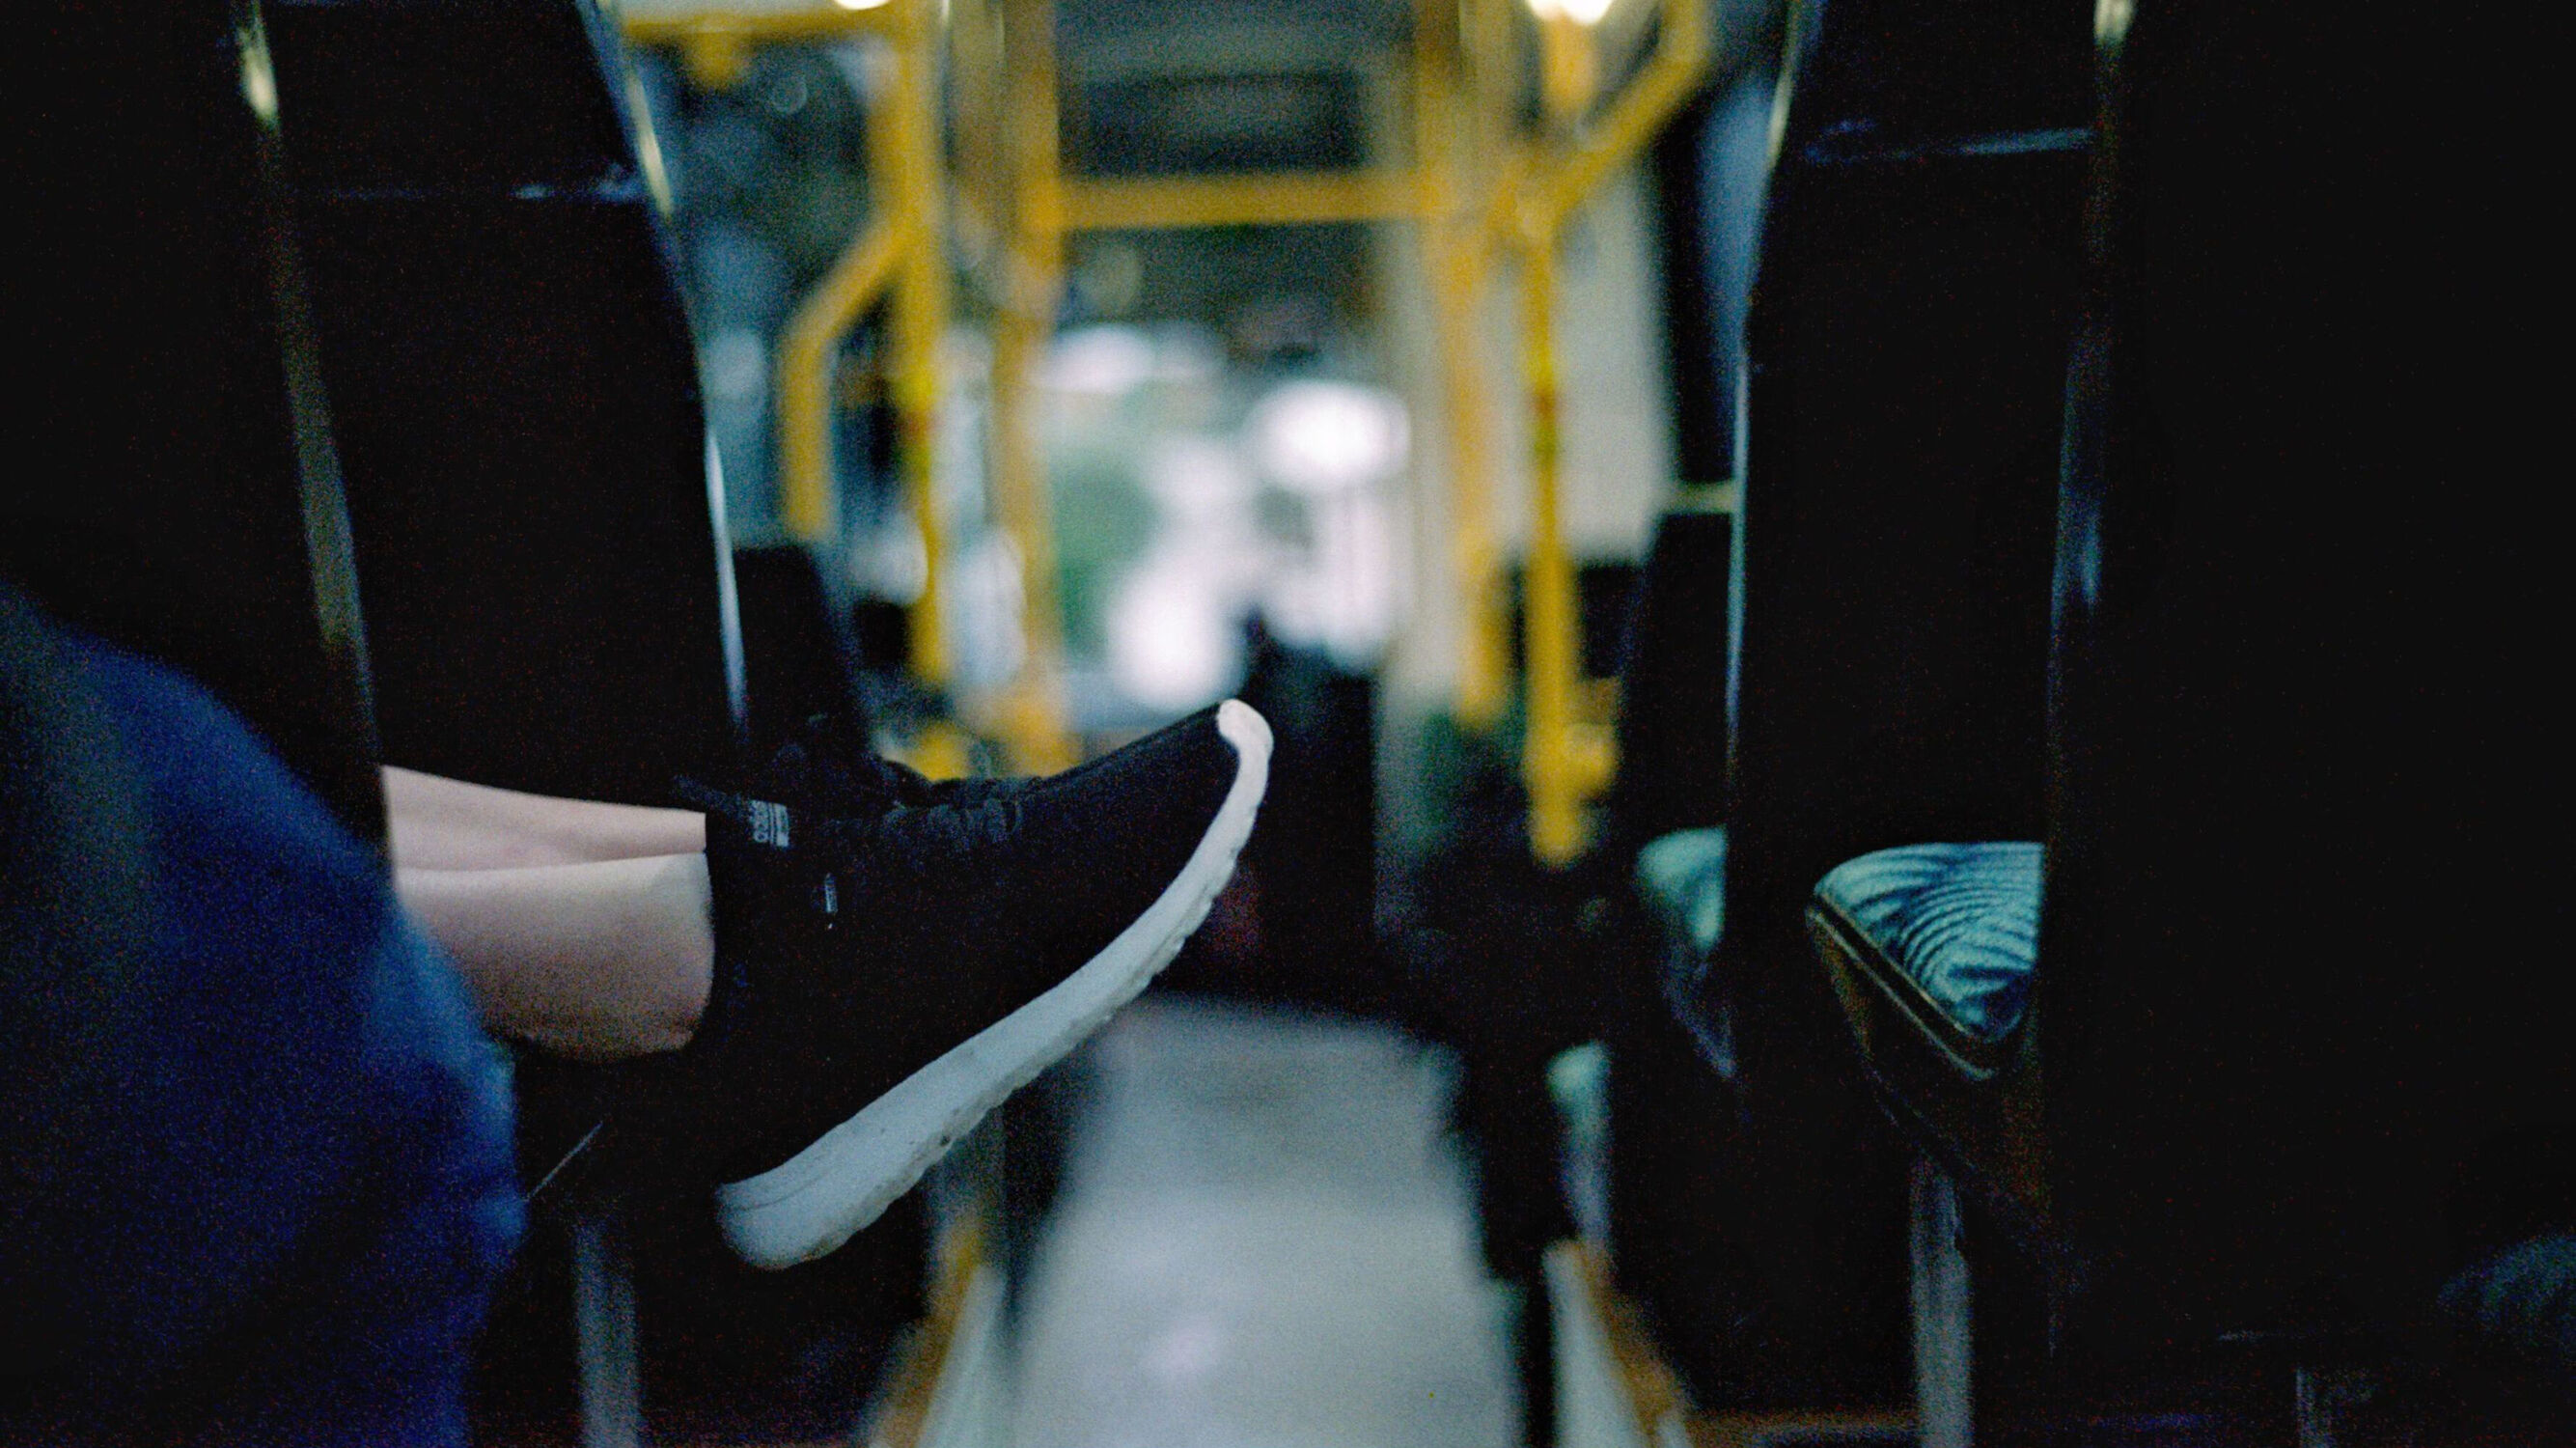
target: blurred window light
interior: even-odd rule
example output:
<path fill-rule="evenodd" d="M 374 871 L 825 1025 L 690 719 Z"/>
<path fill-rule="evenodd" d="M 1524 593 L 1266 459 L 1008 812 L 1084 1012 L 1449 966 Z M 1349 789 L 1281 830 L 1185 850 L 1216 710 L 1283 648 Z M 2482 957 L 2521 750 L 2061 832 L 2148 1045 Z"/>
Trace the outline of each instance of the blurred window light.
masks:
<path fill-rule="evenodd" d="M 1344 667 L 1363 670 L 1376 666 L 1392 634 L 1397 604 L 1394 522 L 1384 498 L 1370 493 L 1352 493 L 1318 503 L 1313 519 L 1315 541 L 1306 559 L 1274 572 L 1263 592 L 1260 606 L 1278 635 L 1288 642 L 1321 649 Z"/>
<path fill-rule="evenodd" d="M 915 519 L 909 513 L 895 510 L 853 540 L 847 557 L 851 581 L 862 595 L 910 607 L 919 601 L 927 587 L 928 559 L 925 541 Z"/>
<path fill-rule="evenodd" d="M 1177 714 L 1217 701 L 1239 681 L 1242 642 L 1232 579 L 1193 551 L 1160 549 L 1146 558 L 1121 582 L 1105 623 L 1111 675 L 1122 694 L 1149 709 Z"/>
<path fill-rule="evenodd" d="M 707 345 L 702 364 L 708 391 L 723 402 L 748 403 L 760 401 L 766 394 L 770 361 L 767 347 L 758 331 L 738 326 L 718 333 Z"/>
<path fill-rule="evenodd" d="M 1203 1381 L 1227 1362 L 1230 1336 L 1223 1320 L 1212 1312 L 1201 1310 L 1189 1314 L 1149 1344 L 1144 1351 L 1145 1367 L 1168 1391 Z"/>
<path fill-rule="evenodd" d="M 1182 386 L 1214 384 L 1224 375 L 1226 361 L 1222 346 L 1217 338 L 1205 328 L 1189 323 L 1176 323 L 1158 327 L 1155 339 L 1156 353 L 1154 381 L 1161 385 Z"/>
<path fill-rule="evenodd" d="M 1382 389 L 1330 381 L 1304 381 L 1282 385 L 1257 403 L 1245 422 L 1248 445 L 1259 471 L 1283 487 L 1307 495 L 1326 495 L 1368 486 L 1391 477 L 1404 466 L 1409 450 L 1409 418 L 1403 401 Z"/>
<path fill-rule="evenodd" d="M 1076 329 L 1060 336 L 1049 351 L 1043 374 L 1043 386 L 1060 393 L 1114 398 L 1131 392 L 1152 378 L 1158 361 L 1153 340 L 1139 328 L 1120 325 L 1101 325 Z"/>
<path fill-rule="evenodd" d="M 1146 450 L 1139 473 L 1146 491 L 1166 510 L 1167 527 L 1188 530 L 1195 536 L 1210 534 L 1239 511 L 1247 517 L 1257 489 L 1237 450 L 1222 438 L 1200 434 L 1183 434 L 1163 439 Z"/>
<path fill-rule="evenodd" d="M 989 530 L 975 535 L 962 547 L 943 578 L 942 621 L 950 636 L 957 685 L 980 689 L 999 688 L 1015 676 L 1025 659 L 1025 638 L 1021 623 L 1023 596 L 1020 554 L 1007 537 Z"/>
<path fill-rule="evenodd" d="M 1096 316 L 1112 317 L 1131 311 L 1141 295 L 1144 278 L 1143 256 L 1135 243 L 1118 237 L 1094 241 L 1082 248 L 1072 269 L 1073 289 Z"/>

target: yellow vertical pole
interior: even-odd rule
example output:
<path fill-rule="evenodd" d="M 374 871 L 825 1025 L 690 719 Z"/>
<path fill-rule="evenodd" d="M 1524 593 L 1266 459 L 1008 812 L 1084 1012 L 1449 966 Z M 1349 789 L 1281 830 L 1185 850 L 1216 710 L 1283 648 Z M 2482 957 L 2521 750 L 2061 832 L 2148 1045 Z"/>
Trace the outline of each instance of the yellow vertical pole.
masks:
<path fill-rule="evenodd" d="M 1587 844 L 1586 802 L 1610 780 L 1615 764 L 1608 722 L 1581 709 L 1579 618 L 1573 563 L 1563 540 L 1559 377 L 1555 345 L 1555 252 L 1565 221 L 1617 168 L 1631 162 L 1687 99 L 1705 71 L 1709 46 L 1701 0 L 1664 0 L 1656 52 L 1590 128 L 1576 130 L 1589 105 L 1588 82 L 1592 69 L 1590 32 L 1560 26 L 1543 32 L 1549 83 L 1548 109 L 1570 139 L 1550 156 L 1521 200 L 1522 318 L 1532 432 L 1532 528 L 1525 573 L 1526 719 L 1523 774 L 1530 791 L 1530 827 L 1534 852 L 1549 864 L 1569 863 Z"/>
<path fill-rule="evenodd" d="M 800 304 L 781 334 L 775 367 L 780 522 L 794 536 L 813 545 L 833 545 L 839 542 L 838 496 L 832 473 L 830 431 L 832 365 L 846 330 L 882 292 L 904 255 L 906 222 L 900 215 L 880 215 L 846 248 L 824 279 Z"/>
<path fill-rule="evenodd" d="M 1560 125 L 1572 123 L 1592 101 L 1596 85 L 1596 52 L 1590 28 L 1559 9 L 1542 17 L 1539 22 L 1541 58 L 1540 71 L 1542 102 L 1547 116 Z"/>
<path fill-rule="evenodd" d="M 1571 746 L 1576 723 L 1574 691 L 1579 667 L 1579 612 L 1572 561 L 1563 538 L 1560 403 L 1555 337 L 1555 236 L 1553 228 L 1528 238 L 1521 265 L 1522 338 L 1531 430 L 1531 527 L 1524 572 L 1525 716 L 1523 775 L 1529 791 L 1532 848 L 1542 861 L 1559 865 L 1574 859 L 1586 843 L 1583 770 Z"/>
<path fill-rule="evenodd" d="M 779 521 L 792 536 L 816 546 L 837 547 L 843 542 L 831 448 L 832 382 L 841 341 L 896 277 L 916 248 L 912 233 L 920 219 L 906 204 L 916 199 L 895 179 L 906 144 L 900 136 L 900 116 L 881 101 L 871 107 L 869 134 L 874 216 L 838 257 L 823 279 L 801 300 L 780 334 L 774 364 Z M 748 63 L 747 38 L 733 29 L 701 25 L 668 32 L 641 31 L 639 39 L 676 39 L 695 70 L 711 55 L 730 57 L 733 65 L 725 84 L 735 83 Z M 912 17 L 898 17 L 893 38 L 900 49 Z M 913 11 L 925 11 L 937 0 L 914 0 Z"/>
<path fill-rule="evenodd" d="M 1564 215 L 1544 171 L 1521 216 L 1521 328 L 1530 429 L 1531 521 L 1523 572 L 1524 698 L 1523 774 L 1530 801 L 1529 826 L 1533 851 L 1544 863 L 1563 864 L 1574 859 L 1588 842 L 1584 806 L 1588 790 L 1576 754 L 1580 611 L 1572 561 L 1563 531 L 1562 414 L 1555 326 L 1557 246 Z M 1556 136 L 1570 134 L 1592 101 L 1593 48 L 1591 30 L 1559 10 L 1545 15 L 1540 22 L 1541 95 L 1549 130 Z"/>
<path fill-rule="evenodd" d="M 1432 296 L 1449 470 L 1450 559 L 1460 603 L 1461 649 L 1454 707 L 1460 722 L 1482 730 L 1499 720 L 1507 698 L 1508 652 L 1501 601 L 1499 556 L 1492 516 L 1492 475 L 1479 308 L 1489 248 L 1480 219 L 1463 217 L 1462 128 L 1482 120 L 1462 96 L 1458 10 L 1437 0 L 1417 0 L 1414 20 L 1416 171 L 1421 191 L 1420 245 Z"/>
<path fill-rule="evenodd" d="M 1440 265 L 1439 332 L 1445 355 L 1444 404 L 1454 476 L 1452 490 L 1454 564 L 1461 586 L 1464 634 L 1456 708 L 1461 721 L 1471 727 L 1488 728 L 1500 719 L 1509 691 L 1508 601 L 1504 598 L 1502 556 L 1493 519 L 1493 473 L 1479 308 L 1486 271 L 1479 238 L 1452 236 Z"/>
<path fill-rule="evenodd" d="M 1469 96 L 1474 108 L 1469 132 L 1478 157 L 1496 159 L 1513 133 L 1519 78 L 1514 41 L 1513 0 L 1460 0 L 1461 23 L 1467 42 L 1463 49 L 1469 62 Z"/>
<path fill-rule="evenodd" d="M 1005 170 L 998 155 L 1003 116 L 1000 79 L 1003 69 L 998 11 L 990 0 L 949 0 L 947 14 L 952 72 L 953 124 L 956 154 L 953 192 L 956 228 L 961 249 L 972 267 L 983 270 L 997 236 L 995 229 L 1009 206 L 1001 192 Z"/>
<path fill-rule="evenodd" d="M 992 438 L 995 503 L 1005 530 L 1020 553 L 1024 655 L 1020 672 L 1003 701 L 1000 728 L 1020 770 L 1051 771 L 1071 764 L 1075 751 L 1064 726 L 1060 699 L 1062 636 L 1048 484 L 1035 407 L 1034 374 L 1052 330 L 1062 280 L 1064 219 L 1052 0 L 1005 0 L 1005 41 L 1014 192 L 1001 304 L 994 322 Z"/>
<path fill-rule="evenodd" d="M 944 579 L 944 531 L 935 490 L 939 377 L 948 303 L 937 72 L 938 21 L 935 0 L 911 0 L 895 36 L 894 83 L 879 109 L 887 119 L 884 163 L 879 170 L 907 222 L 905 254 L 895 281 L 892 318 L 893 390 L 900 435 L 900 460 L 905 498 L 921 538 L 924 562 L 923 587 L 908 617 L 914 675 L 936 687 L 950 675 L 941 604 Z"/>

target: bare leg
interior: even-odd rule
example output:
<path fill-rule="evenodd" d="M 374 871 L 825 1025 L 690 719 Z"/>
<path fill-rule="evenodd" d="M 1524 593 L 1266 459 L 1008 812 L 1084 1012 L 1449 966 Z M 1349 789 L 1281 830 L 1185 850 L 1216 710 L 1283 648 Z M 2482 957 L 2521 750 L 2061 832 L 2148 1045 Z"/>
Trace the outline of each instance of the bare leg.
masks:
<path fill-rule="evenodd" d="M 532 795 L 391 767 L 383 770 L 394 857 L 401 867 L 456 871 L 576 864 L 700 853 L 705 847 L 704 818 L 695 812 Z"/>
<path fill-rule="evenodd" d="M 395 881 L 401 901 L 455 959 L 489 1030 L 569 1057 L 604 1061 L 681 1048 L 692 1037 L 712 983 L 713 944 L 708 876 L 703 852 L 517 868 L 456 870 L 398 867 Z"/>
<path fill-rule="evenodd" d="M 713 952 L 704 819 L 699 813 L 532 795 L 389 767 L 384 774 L 397 893 L 407 908 L 455 959 L 489 1030 L 576 1059 L 609 1060 L 680 1048 L 692 1037 L 710 988 Z"/>

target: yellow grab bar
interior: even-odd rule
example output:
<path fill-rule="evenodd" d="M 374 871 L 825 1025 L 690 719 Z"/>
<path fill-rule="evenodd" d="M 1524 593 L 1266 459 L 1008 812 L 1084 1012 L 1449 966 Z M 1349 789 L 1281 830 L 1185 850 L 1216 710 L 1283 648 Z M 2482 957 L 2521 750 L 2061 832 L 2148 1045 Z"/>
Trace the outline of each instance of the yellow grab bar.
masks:
<path fill-rule="evenodd" d="M 1616 764 L 1608 710 L 1583 704 L 1607 691 L 1586 688 L 1580 676 L 1580 619 L 1573 565 L 1563 538 L 1559 375 L 1555 342 L 1555 254 L 1564 222 L 1613 173 L 1631 163 L 1689 98 L 1707 69 L 1709 46 L 1702 0 L 1664 0 L 1656 52 L 1591 129 L 1537 167 L 1520 201 L 1523 348 L 1531 420 L 1532 520 L 1525 574 L 1524 629 L 1526 659 L 1523 775 L 1530 794 L 1529 824 L 1534 854 L 1549 864 L 1565 864 L 1588 844 L 1587 803 L 1610 782 Z"/>

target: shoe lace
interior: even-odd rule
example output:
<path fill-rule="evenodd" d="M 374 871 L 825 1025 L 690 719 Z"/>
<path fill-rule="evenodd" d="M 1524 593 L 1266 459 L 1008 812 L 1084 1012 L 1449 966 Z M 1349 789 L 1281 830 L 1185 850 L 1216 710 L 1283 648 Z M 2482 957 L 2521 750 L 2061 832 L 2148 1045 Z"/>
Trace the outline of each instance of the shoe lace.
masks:
<path fill-rule="evenodd" d="M 832 778 L 835 785 L 858 799 L 874 801 L 884 806 L 923 809 L 948 804 L 976 805 L 1004 790 L 1010 782 L 985 780 L 935 781 L 904 764 L 855 745 L 848 729 L 832 715 L 817 715 L 807 719 L 794 740 L 808 762 Z"/>
<path fill-rule="evenodd" d="M 986 795 L 967 801 L 908 806 L 899 805 L 878 822 L 868 843 L 869 853 L 879 862 L 893 865 L 911 875 L 927 878 L 977 866 L 1009 843 L 1020 830 L 1019 802 L 1003 795 Z"/>

